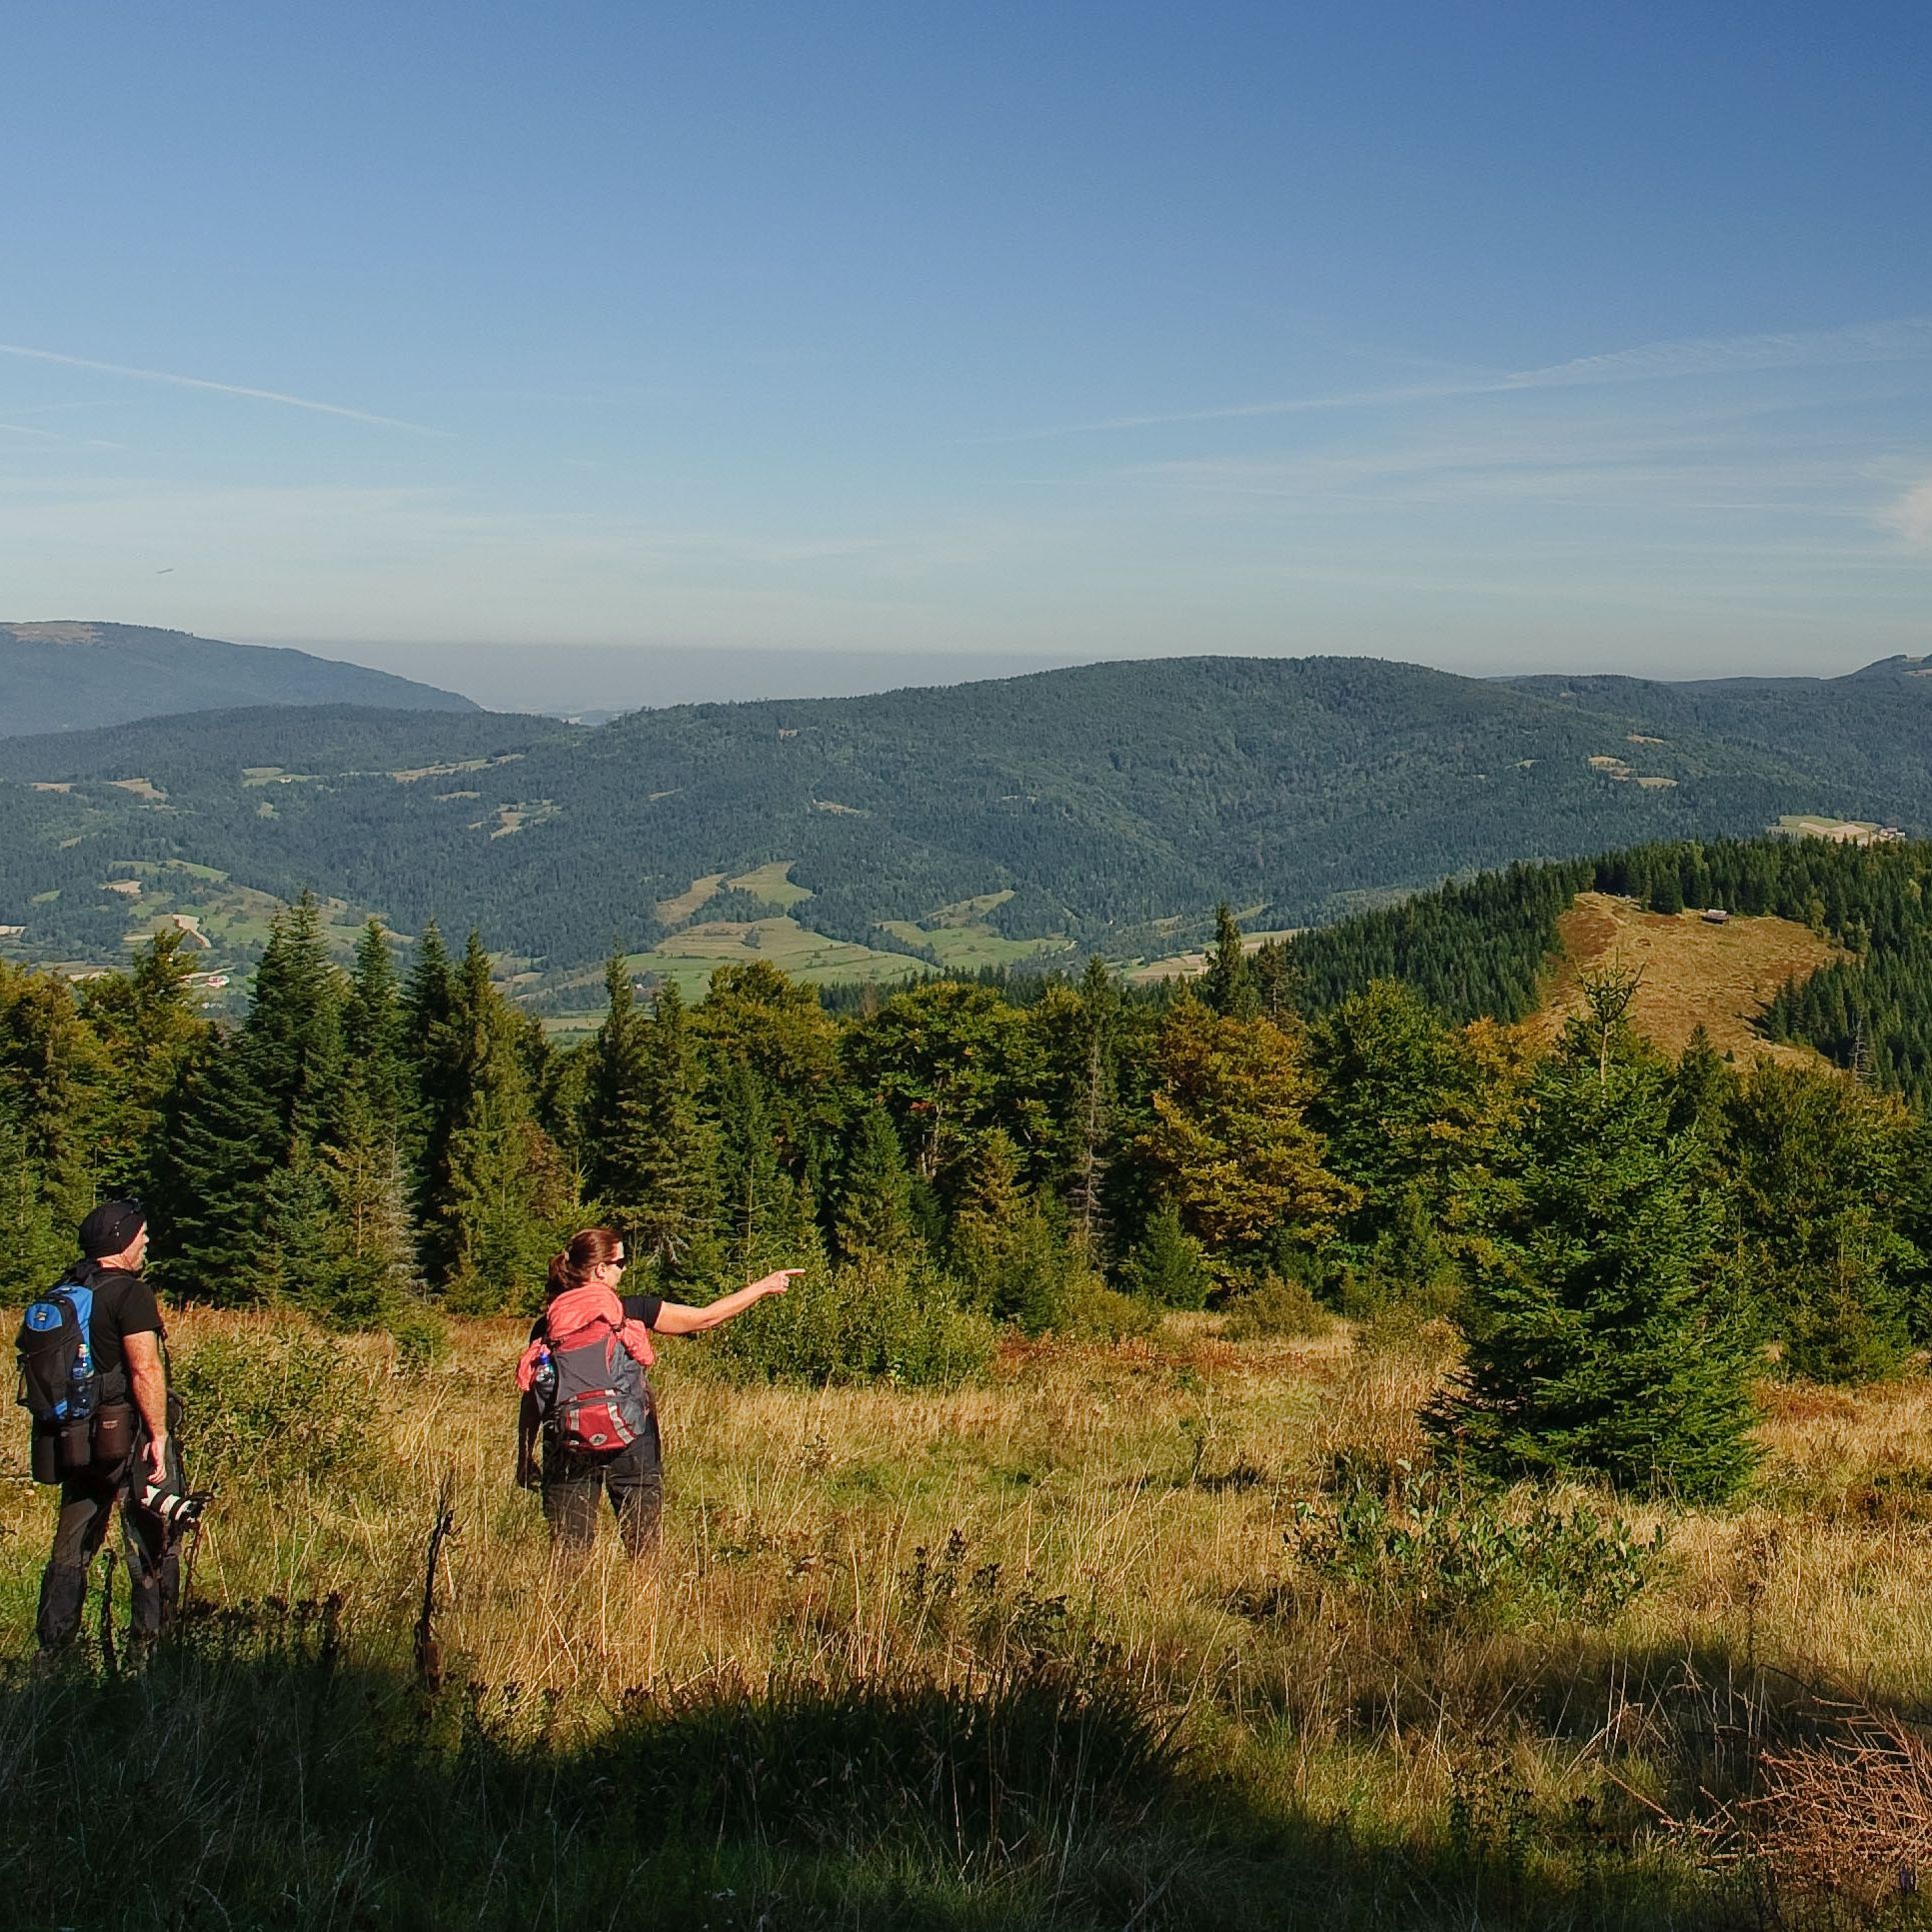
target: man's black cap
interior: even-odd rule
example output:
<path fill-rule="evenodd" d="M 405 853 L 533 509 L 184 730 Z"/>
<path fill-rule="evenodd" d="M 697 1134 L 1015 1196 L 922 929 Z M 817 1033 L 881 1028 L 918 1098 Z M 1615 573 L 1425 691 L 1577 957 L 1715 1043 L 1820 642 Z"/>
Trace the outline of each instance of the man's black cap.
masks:
<path fill-rule="evenodd" d="M 102 1203 L 92 1210 L 79 1225 L 78 1238 L 83 1255 L 90 1259 L 120 1253 L 131 1243 L 147 1220 L 146 1210 L 139 1201 L 119 1199 Z"/>

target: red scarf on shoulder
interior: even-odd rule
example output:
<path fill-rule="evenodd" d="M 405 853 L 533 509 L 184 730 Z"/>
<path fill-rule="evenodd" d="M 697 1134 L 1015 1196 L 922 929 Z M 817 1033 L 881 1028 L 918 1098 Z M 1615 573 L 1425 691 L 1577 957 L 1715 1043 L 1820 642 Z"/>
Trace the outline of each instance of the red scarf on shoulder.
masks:
<path fill-rule="evenodd" d="M 610 1288 L 595 1284 L 559 1292 L 548 1304 L 542 1333 L 528 1345 L 517 1365 L 517 1382 L 526 1393 L 530 1390 L 537 1360 L 546 1347 L 553 1349 L 579 1345 L 591 1330 L 600 1326 L 614 1330 L 627 1352 L 646 1369 L 656 1360 L 646 1323 L 626 1316 L 620 1297 Z"/>

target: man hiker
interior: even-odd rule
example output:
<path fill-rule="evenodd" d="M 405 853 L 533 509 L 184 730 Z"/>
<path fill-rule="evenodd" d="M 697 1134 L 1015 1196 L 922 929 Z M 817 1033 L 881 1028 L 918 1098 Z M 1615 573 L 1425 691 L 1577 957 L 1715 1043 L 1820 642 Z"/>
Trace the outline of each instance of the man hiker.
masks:
<path fill-rule="evenodd" d="M 131 1639 L 137 1653 L 150 1649 L 172 1620 L 178 1594 L 179 1530 L 194 1514 L 182 1508 L 183 1481 L 170 1423 L 163 1326 L 154 1290 L 140 1273 L 149 1242 L 145 1208 L 135 1200 L 103 1202 L 89 1213 L 77 1230 L 82 1257 L 64 1282 L 92 1291 L 85 1335 L 97 1381 L 91 1427 L 82 1422 L 79 1442 L 61 1442 L 60 1504 L 52 1552 L 41 1583 L 36 1631 L 42 1655 L 50 1659 L 71 1643 L 82 1618 L 89 1566 L 103 1544 L 117 1501 L 121 1509 L 123 1550 L 132 1588 Z M 143 1498 L 153 1489 L 161 1490 L 159 1511 Z"/>

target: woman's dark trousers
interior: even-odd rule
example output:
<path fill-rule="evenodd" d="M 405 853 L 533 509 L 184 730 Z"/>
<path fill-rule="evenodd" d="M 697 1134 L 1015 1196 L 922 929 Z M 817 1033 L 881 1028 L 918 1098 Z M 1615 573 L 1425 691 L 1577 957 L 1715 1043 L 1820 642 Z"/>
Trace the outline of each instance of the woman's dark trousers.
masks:
<path fill-rule="evenodd" d="M 542 1499 L 554 1546 L 562 1553 L 585 1554 L 595 1542 L 600 1492 L 608 1495 L 627 1549 L 634 1557 L 655 1554 L 659 1541 L 663 1494 L 661 1443 L 655 1406 L 647 1412 L 645 1428 L 634 1443 L 612 1455 L 582 1456 L 566 1451 L 546 1432 L 543 1451 Z"/>

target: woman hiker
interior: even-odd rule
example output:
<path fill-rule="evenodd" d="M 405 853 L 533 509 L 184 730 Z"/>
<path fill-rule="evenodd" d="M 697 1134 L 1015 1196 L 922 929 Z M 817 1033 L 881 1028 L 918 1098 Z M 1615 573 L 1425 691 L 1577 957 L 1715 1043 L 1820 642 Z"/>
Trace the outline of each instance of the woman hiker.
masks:
<path fill-rule="evenodd" d="M 553 1542 L 561 1552 L 584 1553 L 595 1541 L 599 1493 L 607 1492 L 627 1548 L 636 1557 L 654 1552 L 658 1542 L 663 1495 L 662 1448 L 654 1395 L 646 1372 L 655 1358 L 651 1335 L 693 1334 L 717 1327 L 770 1295 L 783 1294 L 803 1269 L 779 1269 L 703 1307 L 686 1306 L 651 1294 L 620 1296 L 617 1290 L 627 1261 L 623 1240 L 611 1227 L 581 1229 L 549 1264 L 549 1302 L 517 1367 L 522 1394 L 518 1478 L 528 1486 L 536 1476 Z M 541 1473 L 536 1472 L 532 1450 L 541 1435 Z"/>

